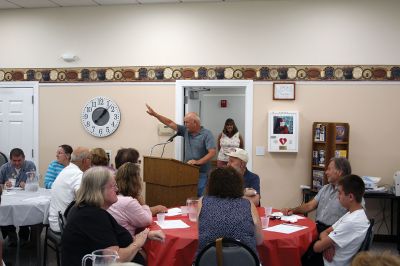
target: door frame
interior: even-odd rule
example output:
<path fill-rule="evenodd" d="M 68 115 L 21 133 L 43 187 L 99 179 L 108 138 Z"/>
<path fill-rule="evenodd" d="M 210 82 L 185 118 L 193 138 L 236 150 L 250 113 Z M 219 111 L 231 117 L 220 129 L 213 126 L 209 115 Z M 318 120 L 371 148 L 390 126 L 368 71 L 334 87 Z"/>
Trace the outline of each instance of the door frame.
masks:
<path fill-rule="evenodd" d="M 33 90 L 33 150 L 34 150 L 32 159 L 36 166 L 37 167 L 39 167 L 39 111 L 39 82 L 35 81 L 22 81 L 18 82 L 0 82 L 0 89 L 3 88 L 13 88 L 16 90 L 19 88 L 32 88 Z M 26 152 L 28 151 L 23 151 Z"/>
<path fill-rule="evenodd" d="M 177 80 L 175 84 L 175 121 L 179 124 L 183 124 L 184 112 L 184 101 L 185 87 L 203 87 L 224 88 L 228 87 L 233 88 L 245 88 L 245 137 L 244 142 L 246 151 L 248 152 L 249 160 L 247 164 L 247 168 L 252 171 L 252 146 L 253 112 L 253 80 Z M 183 160 L 182 148 L 183 142 L 181 138 L 175 138 L 175 158 L 178 160 Z"/>

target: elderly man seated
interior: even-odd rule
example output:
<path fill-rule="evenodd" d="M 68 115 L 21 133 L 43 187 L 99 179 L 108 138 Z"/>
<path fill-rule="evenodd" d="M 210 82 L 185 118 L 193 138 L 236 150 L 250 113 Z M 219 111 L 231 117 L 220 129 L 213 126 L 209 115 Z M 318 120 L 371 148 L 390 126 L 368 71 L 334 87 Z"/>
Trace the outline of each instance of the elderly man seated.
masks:
<path fill-rule="evenodd" d="M 10 153 L 10 161 L 2 165 L 0 169 L 0 185 L 3 187 L 11 188 L 12 186 L 17 187 L 24 188 L 27 177 L 26 173 L 32 171 L 36 171 L 36 165 L 31 161 L 25 160 L 25 156 L 23 151 L 18 148 L 13 148 Z M 16 227 L 13 225 L 9 225 L 7 226 L 1 226 L 2 235 L 4 240 L 8 236 L 8 246 L 17 246 L 17 240 Z M 20 239 L 20 244 L 23 245 L 29 242 L 30 229 L 29 226 L 20 226 L 18 234 Z"/>
<path fill-rule="evenodd" d="M 238 148 L 234 149 L 236 150 L 225 154 L 230 157 L 229 158 L 227 166 L 230 166 L 237 170 L 244 180 L 244 197 L 252 201 L 256 206 L 260 206 L 260 179 L 258 175 L 253 173 L 247 169 L 246 165 L 248 161 L 248 154 L 245 150 Z"/>

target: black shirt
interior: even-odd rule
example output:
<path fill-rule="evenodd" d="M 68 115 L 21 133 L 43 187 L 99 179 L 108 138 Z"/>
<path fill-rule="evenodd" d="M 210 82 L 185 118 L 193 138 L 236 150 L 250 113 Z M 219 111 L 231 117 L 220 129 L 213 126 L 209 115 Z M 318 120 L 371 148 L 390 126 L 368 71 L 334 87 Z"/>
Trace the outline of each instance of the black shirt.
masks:
<path fill-rule="evenodd" d="M 97 207 L 87 206 L 78 207 L 74 206 L 70 211 L 68 215 L 67 224 L 62 236 L 62 265 L 75 266 L 79 266 L 84 255 L 89 254 L 95 250 L 102 249 L 112 246 L 117 246 L 124 248 L 128 246 L 132 243 L 133 239 L 128 231 L 117 223 L 115 219 L 105 210 Z"/>

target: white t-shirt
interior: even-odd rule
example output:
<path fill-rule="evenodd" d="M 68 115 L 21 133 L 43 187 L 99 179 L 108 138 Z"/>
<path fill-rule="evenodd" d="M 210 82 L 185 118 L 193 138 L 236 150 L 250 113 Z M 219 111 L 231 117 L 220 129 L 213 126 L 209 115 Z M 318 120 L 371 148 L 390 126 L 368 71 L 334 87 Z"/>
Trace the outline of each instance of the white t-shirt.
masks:
<path fill-rule="evenodd" d="M 365 238 L 369 225 L 369 221 L 365 213 L 364 209 L 360 209 L 352 212 L 353 213 L 348 212 L 344 215 L 332 226 L 333 230 L 328 236 L 333 240 L 335 248 L 335 254 L 331 263 L 324 259 L 324 266 L 345 266 L 350 265 L 351 261 L 353 257 L 358 251 L 362 243 Z"/>
<path fill-rule="evenodd" d="M 51 194 L 50 208 L 49 213 L 49 221 L 50 227 L 53 231 L 60 232 L 58 221 L 58 212 L 60 211 L 63 213 L 70 203 L 75 199 L 75 195 L 80 186 L 83 173 L 79 168 L 79 167 L 72 163 L 71 163 L 61 171 L 52 185 Z"/>

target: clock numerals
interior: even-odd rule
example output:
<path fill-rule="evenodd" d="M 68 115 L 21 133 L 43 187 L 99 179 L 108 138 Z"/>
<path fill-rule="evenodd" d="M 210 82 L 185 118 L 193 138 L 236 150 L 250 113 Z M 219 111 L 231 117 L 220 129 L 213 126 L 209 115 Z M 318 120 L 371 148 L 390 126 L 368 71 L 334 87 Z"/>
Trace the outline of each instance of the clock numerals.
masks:
<path fill-rule="evenodd" d="M 87 103 L 83 108 L 81 118 L 82 124 L 87 132 L 94 136 L 99 137 L 105 137 L 110 135 L 115 132 L 119 125 L 121 117 L 119 108 L 112 100 L 106 97 L 96 97 L 87 102 Z"/>

